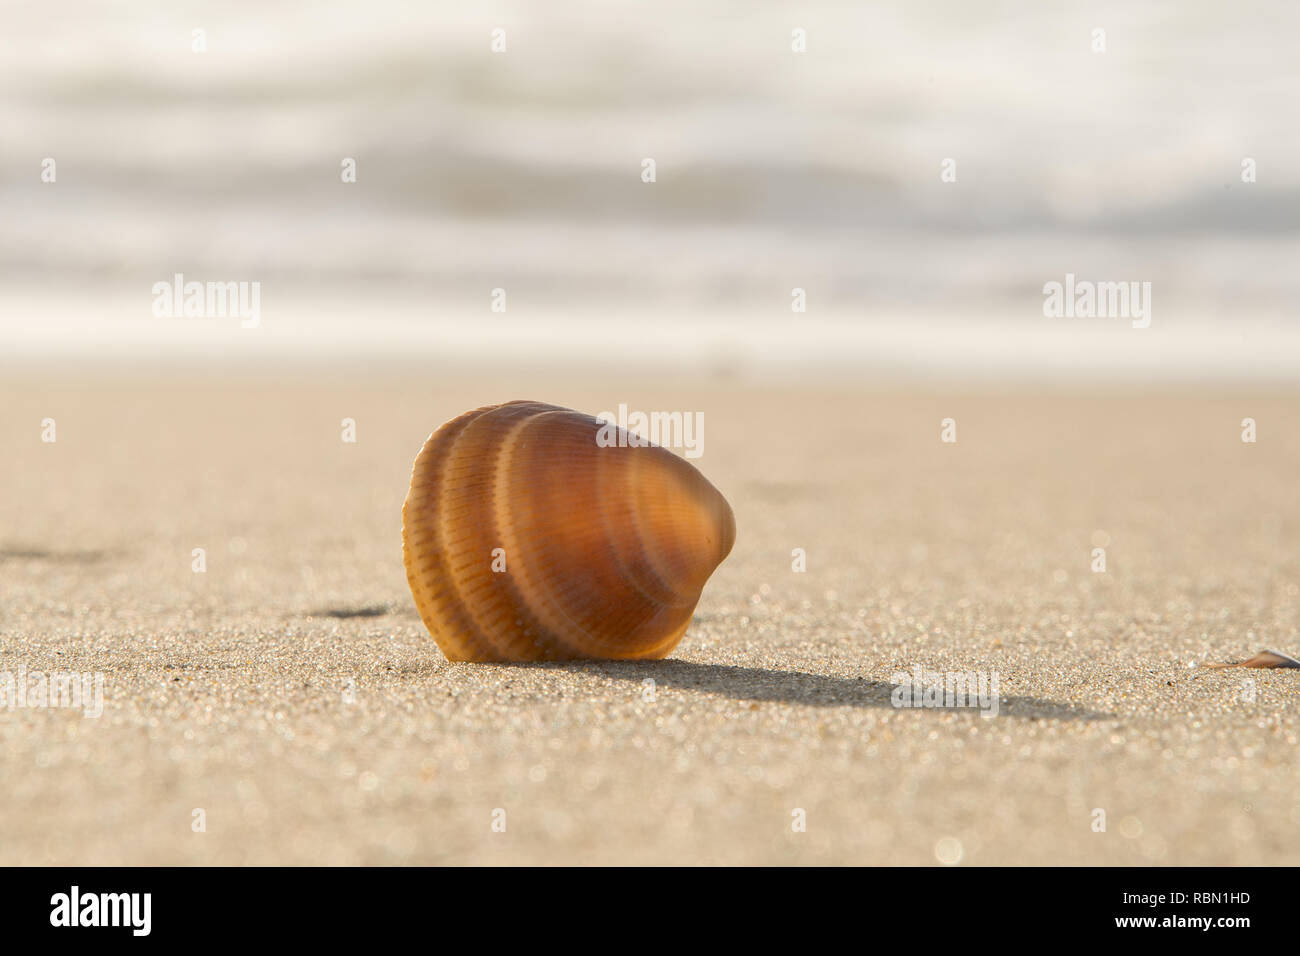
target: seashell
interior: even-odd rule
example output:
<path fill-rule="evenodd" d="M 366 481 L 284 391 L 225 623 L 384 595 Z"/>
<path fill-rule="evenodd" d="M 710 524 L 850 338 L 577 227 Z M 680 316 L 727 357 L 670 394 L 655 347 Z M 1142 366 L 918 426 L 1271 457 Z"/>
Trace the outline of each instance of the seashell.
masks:
<path fill-rule="evenodd" d="M 1221 669 L 1233 667 L 1269 669 L 1278 668 L 1288 668 L 1293 669 L 1300 668 L 1300 661 L 1294 657 L 1279 651 L 1266 649 L 1261 651 L 1251 658 L 1244 661 L 1231 661 L 1200 665 L 1210 669 Z"/>
<path fill-rule="evenodd" d="M 511 661 L 588 658 L 657 659 L 666 656 L 684 635 L 708 578 L 731 550 L 735 535 L 734 514 L 724 498 L 689 462 L 654 444 L 600 447 L 597 434 L 616 427 L 574 410 L 537 402 L 517 401 L 470 410 L 432 433 L 414 462 L 410 489 L 403 508 L 403 550 L 408 582 L 422 620 L 444 653 L 452 660 Z"/>

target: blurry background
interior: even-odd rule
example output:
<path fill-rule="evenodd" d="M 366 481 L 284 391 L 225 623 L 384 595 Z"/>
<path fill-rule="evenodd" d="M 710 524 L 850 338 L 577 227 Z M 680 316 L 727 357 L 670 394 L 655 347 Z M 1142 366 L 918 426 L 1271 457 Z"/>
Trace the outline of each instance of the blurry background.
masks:
<path fill-rule="evenodd" d="M 694 363 L 738 376 L 757 370 L 962 375 L 1293 378 L 1299 366 L 1300 130 L 1293 118 L 1300 98 L 1300 6 L 1278 3 L 912 3 L 600 2 L 395 2 L 50 3 L 8 0 L 0 47 L 0 354 L 151 358 L 398 357 L 417 361 Z M 1153 326 L 1138 332 L 1122 319 L 1044 319 L 1042 285 L 1070 272 L 1082 279 L 1152 282 Z M 255 332 L 228 320 L 155 319 L 150 287 L 179 271 L 189 280 L 262 282 L 262 324 Z M 791 288 L 807 289 L 808 313 L 791 314 Z M 495 287 L 507 289 L 508 313 L 488 311 Z M 342 158 L 356 158 L 358 182 L 340 182 Z M 1258 183 L 1241 183 L 1242 158 L 1257 160 Z M 57 160 L 57 184 L 40 182 L 43 158 Z M 792 29 L 807 30 L 807 54 L 791 53 Z M 640 181 L 642 158 L 657 160 L 657 183 Z M 944 158 L 957 160 L 957 183 L 939 181 Z M 506 30 L 507 53 L 491 53 L 491 30 Z M 1092 53 L 1092 29 L 1105 29 L 1107 52 Z M 192 29 L 204 29 L 207 53 L 192 53 Z"/>

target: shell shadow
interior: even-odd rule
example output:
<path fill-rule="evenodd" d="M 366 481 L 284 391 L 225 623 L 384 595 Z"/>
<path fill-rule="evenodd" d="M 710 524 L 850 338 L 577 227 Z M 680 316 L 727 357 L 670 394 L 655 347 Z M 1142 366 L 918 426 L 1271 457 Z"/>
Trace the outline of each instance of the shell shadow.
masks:
<path fill-rule="evenodd" d="M 110 559 L 121 553 L 117 551 L 97 549 L 58 551 L 32 547 L 0 547 L 0 561 L 43 561 L 61 564 L 85 564 L 94 563 Z"/>
<path fill-rule="evenodd" d="M 613 679 L 640 682 L 652 677 L 659 686 L 717 694 L 738 700 L 785 703 L 817 707 L 874 707 L 895 709 L 890 699 L 896 685 L 866 678 L 850 678 L 736 665 L 703 663 L 674 659 L 658 661 L 598 661 L 552 662 L 509 666 L 524 666 L 580 672 Z M 1093 721 L 1117 719 L 1115 715 L 1063 703 L 1028 696 L 1000 695 L 998 716 L 1037 720 L 1070 720 Z M 914 708 L 917 713 L 943 713 L 942 709 Z"/>
<path fill-rule="evenodd" d="M 349 607 L 347 606 L 321 608 L 308 612 L 306 616 L 314 618 L 333 618 L 338 619 L 371 618 L 387 615 L 391 611 L 391 607 L 386 604 Z"/>

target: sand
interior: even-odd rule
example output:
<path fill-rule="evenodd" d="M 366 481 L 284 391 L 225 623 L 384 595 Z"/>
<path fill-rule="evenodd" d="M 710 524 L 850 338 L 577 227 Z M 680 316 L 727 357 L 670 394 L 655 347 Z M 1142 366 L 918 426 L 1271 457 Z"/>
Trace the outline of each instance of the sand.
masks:
<path fill-rule="evenodd" d="M 375 371 L 364 377 L 87 379 L 7 376 L 0 393 L 0 670 L 100 672 L 105 706 L 97 719 L 71 709 L 0 709 L 1 864 L 409 864 L 766 863 L 799 864 L 1300 864 L 1299 671 L 1192 670 L 1191 663 L 1245 657 L 1264 647 L 1300 651 L 1300 392 L 1239 389 L 967 390 L 911 386 L 773 389 L 760 383 L 414 377 Z M 648 664 L 478 665 L 447 663 L 417 618 L 400 563 L 400 510 L 413 457 L 432 428 L 469 407 L 512 398 L 538 398 L 594 412 L 617 406 L 705 412 L 705 455 L 696 463 L 734 504 L 738 544 L 707 588 L 692 627 L 669 661 Z M 894 674 L 917 667 L 999 675 L 1000 712 L 891 707 Z M 944 417 L 956 419 L 957 443 L 939 441 Z M 1258 422 L 1258 442 L 1241 442 L 1242 418 Z M 356 419 L 357 443 L 341 442 L 341 419 Z M 806 549 L 807 572 L 792 572 L 792 549 Z M 1089 569 L 1098 543 L 1106 549 L 1106 572 Z M 56 420 L 56 442 L 40 441 L 44 418 Z"/>

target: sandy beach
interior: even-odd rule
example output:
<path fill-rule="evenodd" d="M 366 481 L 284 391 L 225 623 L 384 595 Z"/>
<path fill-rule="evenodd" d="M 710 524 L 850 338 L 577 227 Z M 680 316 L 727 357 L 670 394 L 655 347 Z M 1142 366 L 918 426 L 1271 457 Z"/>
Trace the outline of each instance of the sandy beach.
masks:
<path fill-rule="evenodd" d="M 0 396 L 0 671 L 102 673 L 103 715 L 28 706 L 0 711 L 0 768 L 6 783 L 0 864 L 1300 864 L 1297 671 L 1194 670 L 1191 664 L 1245 657 L 1264 647 L 1300 651 L 1300 391 L 1238 387 L 1089 388 L 771 387 L 761 382 L 392 373 L 374 367 L 363 374 L 308 370 L 278 376 L 7 374 Z M 615 406 L 702 411 L 708 428 L 698 466 L 734 505 L 736 548 L 709 584 L 685 639 L 663 663 L 515 665 L 448 664 L 418 620 L 401 567 L 400 515 L 413 457 L 434 427 L 470 407 L 531 397 L 595 413 Z M 1000 712 L 892 707 L 893 675 L 916 668 L 997 674 Z M 942 419 L 956 421 L 957 442 L 940 442 Z M 1240 440 L 1245 417 L 1257 421 L 1258 442 Z M 356 420 L 357 442 L 341 441 L 342 419 Z M 794 548 L 806 550 L 807 572 L 792 571 Z M 1106 572 L 1092 571 L 1096 546 L 1106 550 Z M 55 420 L 56 441 L 42 441 L 44 419 Z"/>

